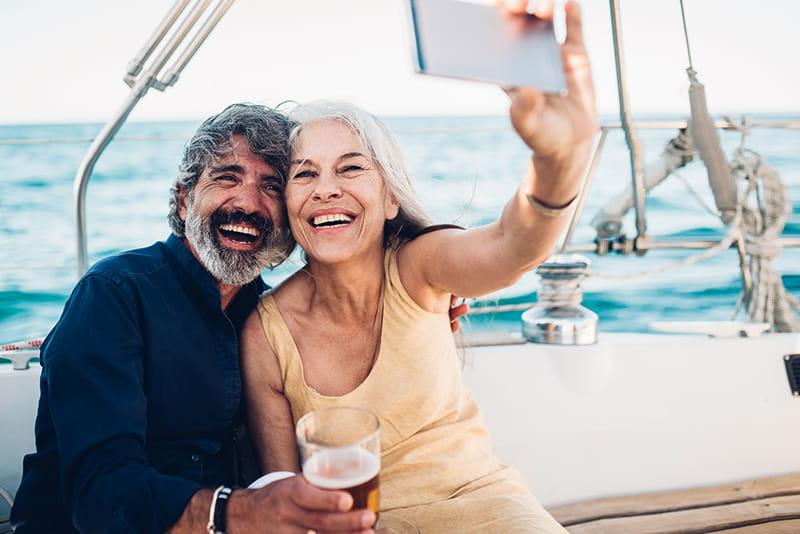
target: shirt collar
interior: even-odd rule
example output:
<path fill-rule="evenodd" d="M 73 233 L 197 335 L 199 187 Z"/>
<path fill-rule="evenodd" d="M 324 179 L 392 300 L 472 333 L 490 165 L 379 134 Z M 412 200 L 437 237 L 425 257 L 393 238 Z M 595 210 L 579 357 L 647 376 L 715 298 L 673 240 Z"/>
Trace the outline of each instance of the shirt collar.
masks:
<path fill-rule="evenodd" d="M 220 297 L 218 283 L 187 247 L 183 240 L 173 233 L 164 241 L 167 248 L 188 276 L 188 279 L 200 288 L 205 296 L 212 301 L 218 310 L 220 306 Z M 262 278 L 259 276 L 242 288 L 229 306 L 228 311 L 241 308 L 238 302 L 243 299 L 255 306 L 253 295 L 258 295 L 267 288 Z"/>

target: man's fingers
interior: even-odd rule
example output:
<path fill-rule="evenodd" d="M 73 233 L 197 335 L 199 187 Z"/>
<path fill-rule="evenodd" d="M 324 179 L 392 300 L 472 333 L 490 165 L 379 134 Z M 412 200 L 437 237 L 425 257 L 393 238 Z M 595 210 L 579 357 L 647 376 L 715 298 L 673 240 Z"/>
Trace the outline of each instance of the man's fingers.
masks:
<path fill-rule="evenodd" d="M 353 505 L 352 497 L 348 492 L 324 490 L 315 487 L 306 481 L 302 476 L 297 476 L 295 486 L 290 494 L 291 499 L 300 507 L 308 510 L 312 510 L 324 512 L 343 512 L 351 509 Z"/>
<path fill-rule="evenodd" d="M 466 302 L 459 305 L 452 307 L 450 312 L 451 322 L 456 321 L 467 314 L 469 310 L 469 306 Z"/>
<path fill-rule="evenodd" d="M 376 516 L 372 511 L 363 509 L 344 513 L 332 513 L 315 512 L 298 509 L 297 517 L 292 519 L 308 530 L 311 530 L 322 533 L 339 532 L 345 532 L 350 533 L 364 531 L 369 531 L 376 521 Z"/>

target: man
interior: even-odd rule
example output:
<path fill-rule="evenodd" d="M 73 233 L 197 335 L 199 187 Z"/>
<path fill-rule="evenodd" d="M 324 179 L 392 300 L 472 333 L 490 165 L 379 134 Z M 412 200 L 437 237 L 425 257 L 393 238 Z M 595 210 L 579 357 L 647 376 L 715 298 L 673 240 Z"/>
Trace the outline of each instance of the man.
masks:
<path fill-rule="evenodd" d="M 62 315 L 42 346 L 41 393 L 36 424 L 36 452 L 25 457 L 23 478 L 10 519 L 17 532 L 190 532 L 207 531 L 249 532 L 368 531 L 376 517 L 368 510 L 349 511 L 353 503 L 348 493 L 316 489 L 297 475 L 256 490 L 236 490 L 230 495 L 221 485 L 234 483 L 234 428 L 239 416 L 241 389 L 237 340 L 239 330 L 266 286 L 259 275 L 262 269 L 282 262 L 295 246 L 287 227 L 281 195 L 288 166 L 288 121 L 283 115 L 259 105 L 236 104 L 204 122 L 186 147 L 170 203 L 169 220 L 173 233 L 166 241 L 105 259 L 94 265 L 76 285 Z"/>

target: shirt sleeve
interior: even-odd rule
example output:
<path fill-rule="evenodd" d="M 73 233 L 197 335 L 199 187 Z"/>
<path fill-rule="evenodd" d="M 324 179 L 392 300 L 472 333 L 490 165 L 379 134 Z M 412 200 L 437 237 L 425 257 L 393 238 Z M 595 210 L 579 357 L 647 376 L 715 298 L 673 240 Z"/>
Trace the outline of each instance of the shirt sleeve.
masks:
<path fill-rule="evenodd" d="M 126 285 L 117 283 L 99 274 L 90 274 L 79 282 L 72 294 L 43 354 L 43 372 L 48 383 L 50 410 L 58 444 L 62 490 L 75 527 L 84 532 L 165 532 L 177 521 L 191 497 L 202 487 L 191 481 L 161 474 L 149 466 L 146 453 L 147 401 L 144 391 L 144 345 L 139 323 L 136 302 Z"/>

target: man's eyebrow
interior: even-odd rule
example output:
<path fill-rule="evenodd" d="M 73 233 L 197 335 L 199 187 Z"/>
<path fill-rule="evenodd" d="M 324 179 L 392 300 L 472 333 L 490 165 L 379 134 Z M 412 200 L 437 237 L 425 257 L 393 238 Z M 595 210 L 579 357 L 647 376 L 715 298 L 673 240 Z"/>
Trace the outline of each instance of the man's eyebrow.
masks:
<path fill-rule="evenodd" d="M 217 167 L 211 166 L 209 169 L 209 174 L 231 173 L 244 174 L 244 169 L 239 165 L 235 164 L 223 165 L 225 166 Z"/>

